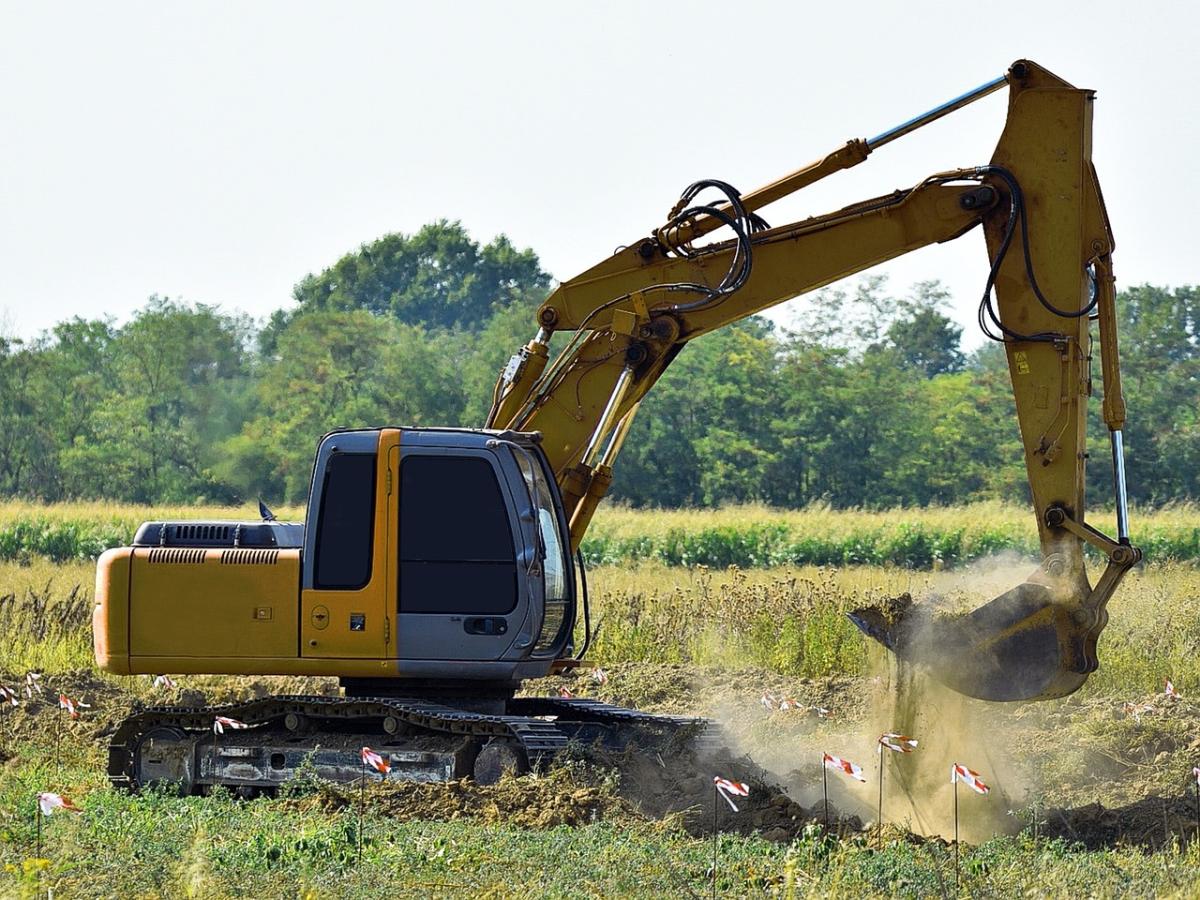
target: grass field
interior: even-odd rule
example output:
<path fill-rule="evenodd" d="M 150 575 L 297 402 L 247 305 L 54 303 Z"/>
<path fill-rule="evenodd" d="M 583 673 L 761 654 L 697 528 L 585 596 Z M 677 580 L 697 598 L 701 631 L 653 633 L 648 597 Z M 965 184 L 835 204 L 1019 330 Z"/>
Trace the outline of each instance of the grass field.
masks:
<path fill-rule="evenodd" d="M 846 609 L 904 591 L 983 601 L 1021 580 L 1029 564 L 1010 559 L 919 572 L 895 566 L 728 568 L 670 566 L 659 560 L 595 567 L 590 577 L 597 635 L 590 658 L 611 673 L 603 688 L 581 675 L 554 681 L 578 693 L 654 711 L 704 713 L 720 720 L 733 741 L 808 810 L 816 809 L 821 750 L 845 754 L 872 770 L 874 736 L 893 726 L 922 737 L 911 781 L 888 785 L 888 822 L 907 822 L 916 834 L 947 834 L 945 761 L 960 758 L 992 777 L 993 797 L 969 799 L 960 891 L 955 891 L 952 849 L 940 838 L 925 839 L 891 828 L 881 850 L 867 831 L 834 839 L 815 826 L 786 839 L 728 832 L 719 838 L 721 896 L 1192 896 L 1200 892 L 1200 841 L 1195 841 L 1188 787 L 1190 770 L 1200 759 L 1200 572 L 1190 564 L 1154 563 L 1132 573 L 1109 607 L 1113 618 L 1100 643 L 1101 670 L 1072 698 L 1033 705 L 988 705 L 915 685 L 863 639 L 844 617 Z M 166 697 L 145 679 L 119 679 L 92 670 L 89 625 L 93 572 L 90 562 L 55 563 L 36 555 L 0 563 L 0 683 L 13 684 L 29 669 L 43 671 L 48 698 L 61 689 L 92 704 L 73 725 L 48 702 L 0 710 L 0 897 L 29 896 L 53 886 L 55 896 L 458 896 L 531 897 L 708 895 L 712 843 L 694 824 L 710 798 L 694 797 L 694 813 L 661 819 L 642 813 L 619 776 L 570 768 L 485 789 L 392 785 L 368 792 L 362 863 L 356 861 L 357 793 L 297 784 L 290 799 L 236 801 L 227 795 L 181 798 L 152 793 L 131 797 L 110 791 L 103 776 L 107 735 L 132 704 L 221 701 L 299 688 L 286 680 L 190 676 Z M 83 815 L 59 814 L 45 822 L 42 857 L 36 855 L 34 799 L 38 790 L 59 790 L 81 803 Z M 836 804 L 868 821 L 874 817 L 874 784 L 836 783 Z M 834 710 L 829 719 L 763 710 L 757 701 L 766 690 Z M 604 528 L 676 528 L 618 509 Z M 96 509 L 51 509 L 60 522 L 93 517 Z M 1184 699 L 1169 702 L 1161 692 L 1170 677 Z M 117 509 L 116 521 L 140 520 L 146 511 Z M 1126 702 L 1154 707 L 1135 716 L 1123 709 Z M 731 813 L 721 828 L 744 831 Z"/>
<path fill-rule="evenodd" d="M 641 561 L 658 561 L 668 565 L 754 568 L 787 565 L 874 565 L 924 569 L 951 568 L 1005 553 L 1031 557 L 1037 550 L 1037 531 L 1030 511 L 1024 506 L 985 502 L 971 506 L 883 511 L 835 510 L 819 506 L 793 512 L 751 505 L 713 510 L 654 511 L 602 506 L 582 546 L 591 564 L 618 565 Z M 158 508 L 77 502 L 44 507 L 17 501 L 0 502 L 0 560 L 20 560 L 43 556 L 57 562 L 92 559 L 106 547 L 128 543 L 140 522 L 155 519 L 257 519 L 257 508 Z M 1200 509 L 1190 504 L 1150 511 L 1133 511 L 1131 533 L 1149 560 L 1200 563 Z M 302 520 L 304 510 L 285 506 L 275 511 L 281 519 Z M 1095 511 L 1090 518 L 1109 532 L 1111 515 Z"/>

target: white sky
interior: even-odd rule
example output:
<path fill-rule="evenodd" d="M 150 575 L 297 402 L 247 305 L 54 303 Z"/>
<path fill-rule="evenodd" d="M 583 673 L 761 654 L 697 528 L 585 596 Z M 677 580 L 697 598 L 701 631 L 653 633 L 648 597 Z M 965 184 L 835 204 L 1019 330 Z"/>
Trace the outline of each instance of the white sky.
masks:
<path fill-rule="evenodd" d="M 499 232 L 536 251 L 555 278 L 566 279 L 659 224 L 684 185 L 700 177 L 722 177 L 747 192 L 852 139 L 871 136 L 1001 73 L 1018 57 L 1032 58 L 1077 85 L 1098 90 L 1093 149 L 1117 239 L 1117 279 L 1175 285 L 1200 281 L 1193 202 L 1199 195 L 1195 41 L 1200 34 L 1200 3 L 1012 3 L 857 2 L 844 4 L 695 2 L 549 3 L 164 3 L 42 4 L 0 0 L 0 330 L 27 337 L 71 315 L 126 317 L 154 292 L 262 316 L 289 302 L 293 283 L 388 230 L 410 232 L 439 217 L 459 219 L 481 243 Z M 1004 91 L 878 151 L 858 169 L 828 179 L 766 215 L 773 225 L 912 184 L 936 170 L 986 162 L 1003 123 Z M 881 267 L 899 292 L 918 279 L 939 278 L 951 288 L 969 346 L 978 343 L 972 314 L 986 273 L 982 238 L 976 234 Z"/>

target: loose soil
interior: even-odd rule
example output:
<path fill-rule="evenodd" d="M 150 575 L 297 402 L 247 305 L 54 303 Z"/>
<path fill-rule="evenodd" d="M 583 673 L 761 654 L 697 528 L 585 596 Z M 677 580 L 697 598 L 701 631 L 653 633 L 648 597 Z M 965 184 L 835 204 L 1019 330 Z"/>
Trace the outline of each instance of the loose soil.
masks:
<path fill-rule="evenodd" d="M 830 826 L 843 835 L 874 832 L 877 756 L 868 749 L 884 723 L 904 717 L 893 672 L 867 678 L 789 679 L 754 670 L 712 671 L 686 666 L 645 664 L 611 667 L 603 685 L 583 670 L 530 686 L 530 693 L 554 695 L 561 686 L 576 694 L 656 712 L 706 714 L 722 723 L 729 747 L 707 755 L 602 752 L 581 747 L 568 752 L 550 771 L 484 786 L 468 782 L 370 785 L 366 803 L 398 820 L 469 819 L 535 828 L 582 825 L 600 820 L 649 820 L 696 835 L 712 833 L 714 817 L 721 832 L 760 833 L 770 840 L 787 841 L 825 819 L 818 749 L 849 746 L 871 782 L 863 788 L 829 772 Z M 988 799 L 960 799 L 971 817 L 991 831 L 1016 830 L 1036 819 L 1038 835 L 1096 848 L 1125 844 L 1153 849 L 1171 841 L 1188 842 L 1197 835 L 1195 798 L 1190 794 L 1191 768 L 1200 764 L 1200 703 L 1160 695 L 1117 699 L 1080 695 L 1044 704 L 959 708 L 937 695 L 923 698 L 921 715 L 950 717 L 969 731 L 985 715 L 987 745 L 1010 745 L 1011 755 L 981 761 L 977 767 L 1004 774 Z M 337 683 L 329 679 L 179 677 L 175 690 L 153 690 L 149 678 L 119 679 L 81 671 L 42 678 L 42 693 L 0 709 L 0 767 L 14 764 L 14 746 L 53 739 L 99 761 L 118 722 L 131 712 L 152 705 L 219 704 L 277 693 L 334 694 Z M 920 734 L 931 739 L 909 758 L 886 757 L 885 839 L 923 840 L 916 835 L 945 833 L 944 822 L 913 820 L 900 793 L 925 782 L 901 773 L 940 739 L 928 726 Z M 339 809 L 358 802 L 358 790 L 325 783 L 297 787 L 279 803 Z M 735 798 L 736 813 L 713 791 L 714 774 L 750 784 L 749 798 Z M 89 704 L 76 722 L 57 709 L 59 692 Z M 798 709 L 768 710 L 759 703 L 763 693 L 795 700 Z M 24 674 L 0 673 L 0 684 L 18 688 Z M 965 830 L 964 839 L 977 841 L 988 835 Z"/>

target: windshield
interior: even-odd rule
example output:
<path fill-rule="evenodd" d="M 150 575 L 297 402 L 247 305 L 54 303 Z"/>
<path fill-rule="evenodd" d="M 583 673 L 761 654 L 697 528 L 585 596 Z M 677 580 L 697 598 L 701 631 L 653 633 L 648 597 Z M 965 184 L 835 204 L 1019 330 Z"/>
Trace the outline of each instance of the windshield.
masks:
<path fill-rule="evenodd" d="M 517 452 L 516 457 L 537 511 L 540 533 L 545 556 L 543 563 L 545 587 L 545 599 L 547 604 L 567 601 L 568 595 L 564 542 L 557 523 L 557 516 L 550 487 L 540 466 L 529 452 Z"/>

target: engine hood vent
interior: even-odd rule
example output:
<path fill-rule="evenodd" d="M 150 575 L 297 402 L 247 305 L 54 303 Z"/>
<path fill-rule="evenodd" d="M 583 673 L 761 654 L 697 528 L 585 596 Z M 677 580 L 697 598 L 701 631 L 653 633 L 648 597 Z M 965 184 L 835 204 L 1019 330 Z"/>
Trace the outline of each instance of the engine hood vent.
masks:
<path fill-rule="evenodd" d="M 301 523 L 263 522 L 239 522 L 219 521 L 215 522 L 146 522 L 139 527 L 132 544 L 136 547 L 245 548 L 250 549 L 285 549 L 302 547 L 305 526 Z"/>

